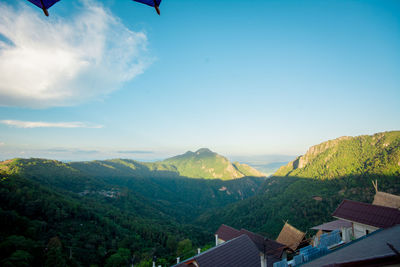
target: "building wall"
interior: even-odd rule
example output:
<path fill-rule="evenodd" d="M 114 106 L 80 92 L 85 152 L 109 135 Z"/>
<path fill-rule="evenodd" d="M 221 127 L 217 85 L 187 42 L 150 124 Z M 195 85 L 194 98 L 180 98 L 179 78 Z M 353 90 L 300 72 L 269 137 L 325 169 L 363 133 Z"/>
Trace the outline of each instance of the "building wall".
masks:
<path fill-rule="evenodd" d="M 341 228 L 342 241 L 346 243 L 351 241 L 351 239 L 353 235 L 352 227 L 348 227 L 350 228 Z"/>
<path fill-rule="evenodd" d="M 375 227 L 366 225 L 353 222 L 354 237 L 357 239 L 361 237 L 366 235 L 368 230 L 368 233 L 371 233 L 379 229 Z"/>

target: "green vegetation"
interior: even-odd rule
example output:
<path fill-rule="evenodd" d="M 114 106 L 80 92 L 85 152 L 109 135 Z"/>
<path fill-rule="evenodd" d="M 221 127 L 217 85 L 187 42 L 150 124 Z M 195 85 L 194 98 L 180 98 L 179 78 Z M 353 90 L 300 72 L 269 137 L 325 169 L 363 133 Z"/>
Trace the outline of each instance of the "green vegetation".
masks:
<path fill-rule="evenodd" d="M 197 248 L 210 247 L 214 239 L 213 234 L 222 223 L 238 228 L 245 228 L 275 239 L 286 220 L 299 229 L 306 232 L 313 226 L 332 220 L 331 215 L 339 203 L 345 198 L 371 203 L 375 192 L 370 181 L 377 179 L 381 191 L 400 195 L 400 132 L 389 132 L 367 136 L 339 138 L 313 147 L 303 156 L 280 169 L 274 177 L 268 179 L 254 177 L 236 178 L 246 175 L 256 176 L 256 172 L 245 164 L 231 163 L 225 158 L 207 149 L 191 152 L 159 162 L 145 163 L 124 159 L 84 162 L 63 163 L 55 160 L 37 159 L 14 159 L 0 163 L 0 266 L 125 266 L 133 262 L 138 266 L 146 267 L 151 265 L 153 257 L 157 256 L 157 263 L 166 266 L 173 264 L 178 256 L 182 259 L 192 256 Z M 222 177 L 228 180 L 200 178 Z M 182 174 L 200 179 L 189 179 Z"/>
<path fill-rule="evenodd" d="M 333 140 L 311 147 L 304 156 L 300 157 L 279 169 L 272 178 L 267 179 L 259 193 L 255 196 L 240 202 L 231 204 L 223 209 L 208 211 L 197 219 L 196 224 L 215 230 L 222 223 L 228 224 L 238 228 L 246 227 L 250 230 L 262 233 L 272 238 L 276 238 L 286 220 L 306 233 L 313 226 L 332 220 L 331 215 L 341 201 L 346 198 L 371 204 L 375 193 L 371 181 L 378 180 L 379 190 L 400 195 L 400 131 L 394 132 L 377 133 L 371 136 L 344 137 Z"/>
<path fill-rule="evenodd" d="M 289 163 L 289 164 L 280 168 L 275 174 L 275 176 L 290 176 L 323 179 L 331 179 L 351 175 L 377 174 L 384 175 L 400 175 L 400 131 L 379 133 L 369 136 L 365 135 L 356 137 L 343 137 L 333 140 L 328 141 L 310 148 L 306 154 Z"/>
<path fill-rule="evenodd" d="M 208 179 L 217 178 L 225 180 L 240 178 L 247 176 L 262 177 L 265 175 L 245 164 L 240 164 L 236 162 L 233 164 L 226 158 L 206 148 L 202 148 L 194 152 L 189 151 L 182 155 L 177 156 L 161 161 L 163 163 L 175 166 L 180 175 L 187 177 L 198 178 L 204 178 Z"/>
<path fill-rule="evenodd" d="M 189 238 L 196 248 L 203 246 L 212 240 L 212 233 L 202 228 L 191 225 L 192 221 L 202 213 L 211 208 L 219 208 L 230 203 L 255 195 L 264 180 L 259 178 L 245 178 L 227 181 L 218 180 L 190 179 L 178 176 L 169 165 L 158 163 L 148 165 L 126 160 L 118 160 L 71 163 L 67 164 L 58 161 L 41 159 L 16 159 L 0 163 L 0 199 L 1 203 L 0 216 L 0 230 L 1 266 L 89 266 L 93 264 L 99 266 L 124 266 L 132 261 L 141 266 L 150 266 L 153 255 L 158 257 L 158 264 L 169 265 L 176 261 L 175 256 L 189 257 L 195 251 L 185 250 L 186 255 L 176 254 L 179 242 Z"/>
<path fill-rule="evenodd" d="M 274 177 L 267 180 L 260 191 L 257 195 L 239 202 L 231 204 L 221 209 L 209 211 L 203 214 L 196 220 L 195 224 L 206 228 L 215 231 L 222 223 L 230 225 L 239 229 L 243 227 L 255 232 L 261 233 L 271 238 L 275 239 L 278 235 L 285 221 L 288 220 L 292 225 L 305 232 L 310 232 L 309 228 L 335 219 L 330 216 L 344 198 L 368 203 L 372 203 L 373 197 L 375 193 L 371 181 L 377 179 L 380 190 L 400 195 L 400 176 L 384 176 L 368 175 L 366 176 L 348 176 L 341 179 L 322 180 L 291 177 Z"/>

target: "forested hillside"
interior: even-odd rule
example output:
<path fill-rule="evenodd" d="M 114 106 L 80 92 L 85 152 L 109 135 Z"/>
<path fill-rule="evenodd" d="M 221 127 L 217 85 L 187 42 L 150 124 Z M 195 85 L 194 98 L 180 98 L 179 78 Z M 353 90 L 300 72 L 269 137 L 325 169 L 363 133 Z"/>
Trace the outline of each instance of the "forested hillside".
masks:
<path fill-rule="evenodd" d="M 331 214 L 344 198 L 371 203 L 375 193 L 371 181 L 378 180 L 379 190 L 400 195 L 400 132 L 390 132 L 378 133 L 371 136 L 344 137 L 333 140 L 311 147 L 304 156 L 299 157 L 294 161 L 279 169 L 274 176 L 265 182 L 259 194 L 243 201 L 229 205 L 223 209 L 206 212 L 197 221 L 198 225 L 206 225 L 211 229 L 216 229 L 222 222 L 238 228 L 246 227 L 250 230 L 262 233 L 275 239 L 286 220 L 303 231 L 308 231 L 313 226 L 332 220 Z"/>
<path fill-rule="evenodd" d="M 158 256 L 160 263 L 171 264 L 177 256 L 191 255 L 192 249 L 178 249 L 180 241 L 187 240 L 182 244 L 188 244 L 188 238 L 193 246 L 203 246 L 212 240 L 212 233 L 207 229 L 191 225 L 192 221 L 203 212 L 211 208 L 218 208 L 230 203 L 255 195 L 264 179 L 257 178 L 246 178 L 227 181 L 218 180 L 190 179 L 178 175 L 172 167 L 157 163 L 140 163 L 128 160 L 119 160 L 67 163 L 52 160 L 38 159 L 15 159 L 0 163 L 1 179 L 0 185 L 1 219 L 0 246 L 2 250 L 2 266 L 24 265 L 47 266 L 87 266 L 94 264 L 101 266 L 120 266 L 133 259 L 136 264 L 148 265 L 153 256 Z"/>
<path fill-rule="evenodd" d="M 260 233 L 275 239 L 286 220 L 296 227 L 309 234 L 312 226 L 332 220 L 331 214 L 344 198 L 371 203 L 375 192 L 371 180 L 378 180 L 379 190 L 400 195 L 399 132 L 389 132 L 367 136 L 339 138 L 313 147 L 302 157 L 282 168 L 271 178 L 246 177 L 227 180 L 215 179 L 194 179 L 182 177 L 182 173 L 195 177 L 212 173 L 216 176 L 227 170 L 232 177 L 255 173 L 245 164 L 231 163 L 221 156 L 206 149 L 188 153 L 160 162 L 146 163 L 122 159 L 99 161 L 65 163 L 53 160 L 39 159 L 14 159 L 0 163 L 1 180 L 0 185 L 1 216 L 0 249 L 2 266 L 125 266 L 133 261 L 138 266 L 149 266 L 153 255 L 158 257 L 157 264 L 168 266 L 174 262 L 176 256 L 189 257 L 197 247 L 202 247 L 213 242 L 213 233 L 222 223 Z"/>
<path fill-rule="evenodd" d="M 265 183 L 260 193 L 255 196 L 239 202 L 227 206 L 222 209 L 210 211 L 200 216 L 195 225 L 207 226 L 208 229 L 216 230 L 222 223 L 227 224 L 239 229 L 243 227 L 255 232 L 261 233 L 271 238 L 277 237 L 285 221 L 288 220 L 291 224 L 305 232 L 310 232 L 310 228 L 319 224 L 333 220 L 331 215 L 341 201 L 345 198 L 363 202 L 372 203 L 373 197 L 375 193 L 371 181 L 377 179 L 380 190 L 400 195 L 400 176 L 384 176 L 367 175 L 363 176 L 350 176 L 339 179 L 323 180 L 299 178 L 297 177 L 273 177 L 268 179 Z"/>
<path fill-rule="evenodd" d="M 319 144 L 310 148 L 305 155 L 299 157 L 285 166 L 282 166 L 275 174 L 275 176 L 290 176 L 323 179 L 332 179 L 344 176 L 370 174 L 391 175 L 395 174 L 400 176 L 400 131 L 378 133 L 370 136 L 366 135 L 354 137 L 342 137 Z"/>

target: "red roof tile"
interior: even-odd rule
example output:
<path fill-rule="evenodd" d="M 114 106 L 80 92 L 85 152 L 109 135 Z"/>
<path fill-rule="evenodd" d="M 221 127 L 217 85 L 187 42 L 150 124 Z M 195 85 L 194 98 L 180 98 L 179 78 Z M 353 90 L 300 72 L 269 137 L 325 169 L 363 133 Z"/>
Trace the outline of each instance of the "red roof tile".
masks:
<path fill-rule="evenodd" d="M 219 228 L 216 233 L 217 234 L 219 239 L 221 239 L 225 241 L 228 241 L 239 236 L 241 234 L 239 230 L 236 229 L 231 227 L 224 224 L 222 224 Z"/>
<path fill-rule="evenodd" d="M 359 202 L 348 200 L 343 200 L 342 202 L 334 212 L 332 215 L 334 217 L 364 224 L 380 228 L 387 228 L 400 223 L 400 211 L 396 209 L 387 207 L 374 205 L 366 203 Z"/>
<path fill-rule="evenodd" d="M 266 254 L 273 257 L 280 258 L 283 251 L 286 247 L 285 245 L 270 239 L 265 238 L 258 234 L 252 232 L 245 229 L 238 230 L 229 226 L 222 224 L 216 233 L 220 239 L 225 240 L 223 241 L 228 241 L 237 237 L 243 234 L 247 235 L 251 239 L 258 249 L 259 251 L 264 253 L 265 249 Z"/>
<path fill-rule="evenodd" d="M 265 238 L 262 236 L 249 231 L 245 229 L 241 229 L 240 232 L 249 236 L 252 241 L 256 245 L 260 252 L 263 252 L 270 256 L 273 256 L 277 258 L 280 258 L 284 249 L 286 248 L 286 245 L 280 243 L 270 239 Z"/>
<path fill-rule="evenodd" d="M 175 266 L 178 267 L 188 266 L 192 261 L 196 261 L 199 266 L 204 267 L 212 267 L 216 266 L 223 267 L 240 267 L 244 266 L 253 267 L 258 267 L 261 265 L 259 251 L 251 240 L 247 235 L 243 234 L 227 242 L 221 244 L 189 259 Z"/>

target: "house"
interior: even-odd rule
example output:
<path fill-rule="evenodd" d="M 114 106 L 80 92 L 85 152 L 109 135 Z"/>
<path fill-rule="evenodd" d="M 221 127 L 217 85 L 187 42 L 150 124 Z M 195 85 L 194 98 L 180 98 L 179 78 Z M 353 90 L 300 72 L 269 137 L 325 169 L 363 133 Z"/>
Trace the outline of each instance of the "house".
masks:
<path fill-rule="evenodd" d="M 342 202 L 334 212 L 332 216 L 338 219 L 344 220 L 350 222 L 352 225 L 352 234 L 355 238 L 359 238 L 363 236 L 373 232 L 381 228 L 387 228 L 395 225 L 400 223 L 400 210 L 393 208 L 364 203 L 359 202 L 345 199 Z"/>
<path fill-rule="evenodd" d="M 301 265 L 305 267 L 326 266 L 372 266 L 399 266 L 400 260 L 400 225 L 396 225 L 391 227 L 378 230 L 359 239 L 353 241 L 323 256 Z"/>
<path fill-rule="evenodd" d="M 277 242 L 285 245 L 293 251 L 295 251 L 299 248 L 305 245 L 308 245 L 308 241 L 304 238 L 306 234 L 297 229 L 288 223 L 286 222 L 283 227 L 277 239 L 276 240 Z"/>
<path fill-rule="evenodd" d="M 261 256 L 264 257 L 267 262 L 267 266 L 272 266 L 273 263 L 282 259 L 282 258 L 286 258 L 286 252 L 287 246 L 271 239 L 266 238 L 258 234 L 252 232 L 245 229 L 238 230 L 229 226 L 222 224 L 216 232 L 215 234 L 216 246 L 233 239 L 241 235 L 247 235 L 257 248 Z"/>
<path fill-rule="evenodd" d="M 213 267 L 217 266 L 222 267 L 258 267 L 263 266 L 261 257 L 258 249 L 249 236 L 245 234 L 242 234 L 230 240 L 224 242 L 206 251 L 184 261 L 174 266 L 175 267 Z"/>
<path fill-rule="evenodd" d="M 342 220 L 335 220 L 330 222 L 319 225 L 312 228 L 310 229 L 314 230 L 318 231 L 314 239 L 314 246 L 316 246 L 321 235 L 327 233 L 329 233 L 336 230 L 340 230 L 341 234 L 342 241 L 345 242 L 349 242 L 351 238 L 352 232 L 352 223 L 348 221 Z"/>

